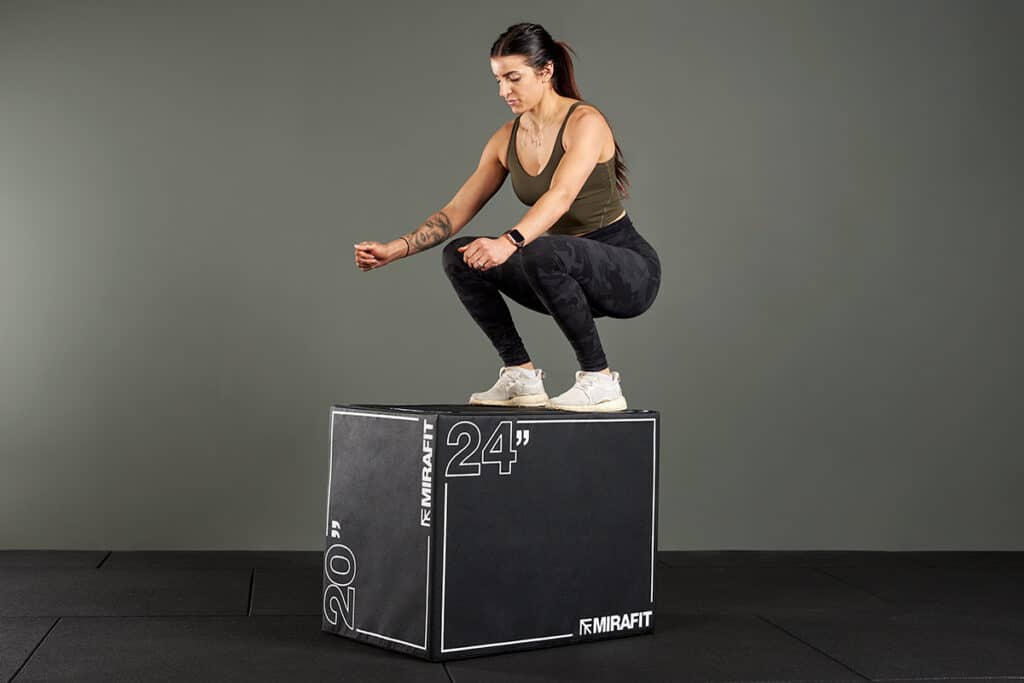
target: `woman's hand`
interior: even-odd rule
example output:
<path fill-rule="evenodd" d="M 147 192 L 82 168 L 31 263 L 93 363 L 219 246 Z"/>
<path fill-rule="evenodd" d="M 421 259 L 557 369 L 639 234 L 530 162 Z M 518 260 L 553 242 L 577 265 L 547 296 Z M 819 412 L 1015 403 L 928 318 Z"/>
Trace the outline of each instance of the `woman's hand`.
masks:
<path fill-rule="evenodd" d="M 400 239 L 400 245 L 397 249 L 375 241 L 366 241 L 354 244 L 355 252 L 355 263 L 363 272 L 384 266 L 401 257 L 405 252 L 405 241 Z"/>
<path fill-rule="evenodd" d="M 482 271 L 501 265 L 518 249 L 505 235 L 497 238 L 479 238 L 457 249 L 463 256 L 464 261 L 472 268 Z"/>

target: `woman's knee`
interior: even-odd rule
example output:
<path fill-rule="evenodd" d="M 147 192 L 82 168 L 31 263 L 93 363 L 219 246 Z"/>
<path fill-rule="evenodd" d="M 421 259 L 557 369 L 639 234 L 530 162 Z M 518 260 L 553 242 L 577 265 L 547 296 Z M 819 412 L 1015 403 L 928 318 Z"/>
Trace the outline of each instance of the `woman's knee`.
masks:
<path fill-rule="evenodd" d="M 443 249 L 442 256 L 443 266 L 446 272 L 454 268 L 465 265 L 462 254 L 457 250 L 477 238 L 473 236 L 461 236 L 453 239 L 447 243 Z"/>

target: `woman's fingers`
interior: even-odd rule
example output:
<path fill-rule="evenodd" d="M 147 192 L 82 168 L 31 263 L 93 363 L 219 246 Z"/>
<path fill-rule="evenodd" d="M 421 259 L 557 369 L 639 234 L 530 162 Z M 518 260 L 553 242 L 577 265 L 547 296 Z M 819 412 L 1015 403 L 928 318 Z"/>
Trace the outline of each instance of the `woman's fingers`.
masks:
<path fill-rule="evenodd" d="M 355 263 L 361 267 L 366 266 L 376 266 L 381 258 L 367 248 L 360 248 L 357 246 L 355 254 Z"/>
<path fill-rule="evenodd" d="M 354 259 L 357 266 L 361 271 L 367 271 L 378 267 L 378 258 L 373 250 L 376 243 L 369 241 L 362 242 L 354 243 L 355 255 Z"/>
<path fill-rule="evenodd" d="M 375 242 L 362 242 L 354 244 L 354 246 L 357 255 L 361 254 L 371 256 L 378 258 L 383 255 L 386 250 L 383 245 Z M 380 256 L 378 256 L 378 252 L 380 252 Z"/>
<path fill-rule="evenodd" d="M 364 251 L 356 251 L 355 260 L 356 265 L 365 270 L 378 264 L 378 259 L 373 255 Z"/>

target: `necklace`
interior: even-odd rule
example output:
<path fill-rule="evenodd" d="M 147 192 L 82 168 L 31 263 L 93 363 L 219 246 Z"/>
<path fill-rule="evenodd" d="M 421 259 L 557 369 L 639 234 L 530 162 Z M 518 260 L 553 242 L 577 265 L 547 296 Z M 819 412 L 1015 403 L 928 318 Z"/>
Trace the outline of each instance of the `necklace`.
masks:
<path fill-rule="evenodd" d="M 530 129 L 526 129 L 528 143 L 533 147 L 538 148 L 542 147 L 543 143 L 543 128 L 541 127 L 536 130 Z M 523 130 L 522 125 L 519 130 Z"/>
<path fill-rule="evenodd" d="M 543 137 L 541 133 L 535 133 L 529 129 L 527 132 L 528 141 L 533 147 L 540 148 L 542 145 Z"/>

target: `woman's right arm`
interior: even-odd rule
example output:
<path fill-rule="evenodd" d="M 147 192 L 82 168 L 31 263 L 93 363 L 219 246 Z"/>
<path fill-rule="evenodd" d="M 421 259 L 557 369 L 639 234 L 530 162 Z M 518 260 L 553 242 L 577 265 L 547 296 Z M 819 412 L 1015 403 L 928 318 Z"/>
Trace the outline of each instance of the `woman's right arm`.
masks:
<path fill-rule="evenodd" d="M 400 238 L 387 243 L 388 250 L 399 258 L 406 256 L 408 239 L 409 255 L 430 249 L 458 233 L 480 210 L 502 185 L 507 175 L 507 170 L 500 161 L 499 153 L 508 142 L 512 125 L 510 121 L 495 132 L 485 146 L 476 169 L 447 204 L 427 219 L 421 226 Z"/>

